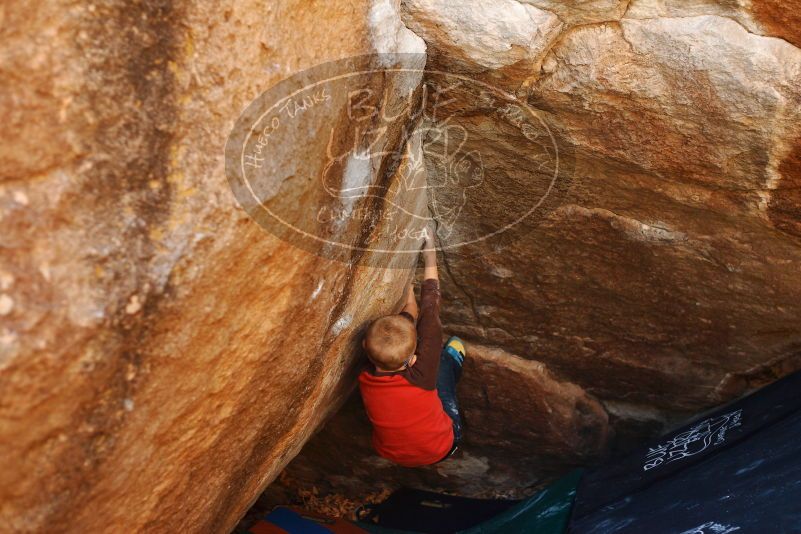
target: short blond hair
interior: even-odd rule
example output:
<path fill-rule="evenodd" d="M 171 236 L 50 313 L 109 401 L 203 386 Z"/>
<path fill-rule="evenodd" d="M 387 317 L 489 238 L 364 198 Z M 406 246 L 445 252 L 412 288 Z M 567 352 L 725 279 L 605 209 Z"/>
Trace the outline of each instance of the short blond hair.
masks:
<path fill-rule="evenodd" d="M 417 342 L 415 325 L 409 319 L 400 315 L 388 315 L 374 320 L 369 326 L 365 335 L 364 346 L 371 361 L 379 368 L 383 370 L 395 370 L 402 366 L 411 356 L 415 351 Z"/>

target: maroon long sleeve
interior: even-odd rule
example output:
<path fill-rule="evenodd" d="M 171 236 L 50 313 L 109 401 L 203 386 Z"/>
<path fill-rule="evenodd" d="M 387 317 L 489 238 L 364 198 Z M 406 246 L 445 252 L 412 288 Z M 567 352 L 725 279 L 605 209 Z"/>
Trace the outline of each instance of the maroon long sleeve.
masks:
<path fill-rule="evenodd" d="M 442 343 L 442 327 L 439 314 L 441 298 L 440 294 L 439 283 L 437 279 L 426 279 L 421 285 L 421 295 L 417 328 L 418 341 L 416 354 L 417 359 L 414 365 L 402 372 L 402 373 L 410 383 L 427 390 L 432 390 L 436 389 Z"/>

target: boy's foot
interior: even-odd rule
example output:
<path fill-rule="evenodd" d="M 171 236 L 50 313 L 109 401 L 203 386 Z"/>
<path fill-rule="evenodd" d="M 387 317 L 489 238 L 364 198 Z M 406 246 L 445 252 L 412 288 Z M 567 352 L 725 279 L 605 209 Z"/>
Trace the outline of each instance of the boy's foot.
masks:
<path fill-rule="evenodd" d="M 455 336 L 451 336 L 447 341 L 445 347 L 445 351 L 452 357 L 453 357 L 457 364 L 461 367 L 463 363 L 465 355 L 465 349 L 463 341 L 459 338 Z"/>

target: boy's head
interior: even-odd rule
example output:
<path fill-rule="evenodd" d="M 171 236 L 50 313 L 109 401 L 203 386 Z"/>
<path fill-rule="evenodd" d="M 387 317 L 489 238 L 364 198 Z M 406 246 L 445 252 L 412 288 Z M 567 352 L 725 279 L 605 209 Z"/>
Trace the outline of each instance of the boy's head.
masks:
<path fill-rule="evenodd" d="M 416 330 L 414 324 L 407 318 L 401 315 L 388 315 L 374 320 L 368 327 L 363 343 L 365 349 L 370 359 L 380 370 L 389 371 L 399 370 L 410 358 L 416 349 Z"/>

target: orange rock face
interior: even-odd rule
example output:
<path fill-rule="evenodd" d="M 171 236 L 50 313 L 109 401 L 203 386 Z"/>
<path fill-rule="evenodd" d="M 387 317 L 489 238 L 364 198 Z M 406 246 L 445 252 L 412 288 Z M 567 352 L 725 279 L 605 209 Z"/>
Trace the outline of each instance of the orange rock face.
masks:
<path fill-rule="evenodd" d="M 352 400 L 291 469 L 309 479 L 334 472 L 343 486 L 368 489 L 377 478 L 479 495 L 523 490 L 572 465 L 590 462 L 681 417 L 720 403 L 801 366 L 800 208 L 801 64 L 795 3 L 754 0 L 748 9 L 715 1 L 595 0 L 574 8 L 551 0 L 452 3 L 436 0 L 283 1 L 231 0 L 218 3 L 101 1 L 89 4 L 10 1 L 0 9 L 0 116 L 5 121 L 0 156 L 0 527 L 12 531 L 94 531 L 214 532 L 227 530 L 351 391 L 361 325 L 395 308 L 415 262 L 393 239 L 425 211 L 439 218 L 445 332 L 462 336 L 474 347 L 462 387 L 468 438 L 461 458 L 424 471 L 401 471 L 374 458 L 358 400 Z M 292 130 L 275 149 L 262 128 L 264 161 L 278 179 L 260 184 L 258 206 L 279 209 L 290 221 L 356 204 L 330 195 L 380 185 L 368 208 L 399 205 L 409 211 L 401 223 L 332 216 L 311 221 L 329 240 L 295 242 L 282 232 L 265 232 L 226 180 L 226 139 L 245 108 L 266 90 L 296 73 L 327 61 L 375 52 L 424 52 L 440 72 L 402 81 L 366 74 L 350 90 L 368 89 L 386 123 L 375 125 L 337 102 Z M 471 77 L 446 99 L 425 104 L 443 113 L 410 135 L 404 100 L 438 77 Z M 333 128 L 345 139 L 377 141 L 379 157 L 366 158 L 329 136 Z M 399 152 L 417 155 L 431 190 L 414 188 L 415 164 L 390 157 Z M 382 264 L 360 246 L 369 241 L 393 262 Z M 331 248 L 344 243 L 348 252 L 331 261 Z"/>
<path fill-rule="evenodd" d="M 107 1 L 90 4 L 13 2 L 3 5 L 0 53 L 0 114 L 6 122 L 0 156 L 0 531 L 225 532 L 297 451 L 324 416 L 340 403 L 355 356 L 354 336 L 366 319 L 393 308 L 409 276 L 410 259 L 399 259 L 394 269 L 376 269 L 358 254 L 341 263 L 291 245 L 261 230 L 236 203 L 224 174 L 224 145 L 235 119 L 253 98 L 290 74 L 328 60 L 402 47 L 402 38 L 420 41 L 404 33 L 392 4 L 371 18 L 371 2 L 326 2 L 313 8 L 302 2 L 140 3 Z M 317 176 L 325 163 L 328 135 L 303 137 L 304 158 L 294 162 L 297 176 Z M 345 109 L 334 109 L 318 127 L 352 128 Z M 285 185 L 290 196 L 305 185 L 296 180 Z M 400 33 L 385 37 L 370 21 L 385 29 L 395 27 Z M 312 187 L 303 193 L 308 203 L 319 190 Z M 346 227 L 344 238 L 360 235 Z"/>
<path fill-rule="evenodd" d="M 784 39 L 795 46 L 801 46 L 801 4 L 796 0 L 756 0 L 751 3 L 751 11 L 755 19 L 767 34 Z"/>

